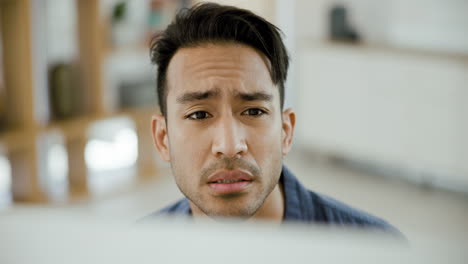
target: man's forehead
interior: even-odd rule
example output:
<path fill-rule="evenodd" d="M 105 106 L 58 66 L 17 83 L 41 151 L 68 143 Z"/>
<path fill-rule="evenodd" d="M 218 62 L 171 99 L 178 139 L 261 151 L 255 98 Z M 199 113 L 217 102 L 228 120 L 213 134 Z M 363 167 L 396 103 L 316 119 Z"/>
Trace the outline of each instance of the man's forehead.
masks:
<path fill-rule="evenodd" d="M 201 62 L 207 61 L 220 62 L 224 61 L 229 62 L 234 62 L 238 64 L 253 64 L 252 62 L 264 64 L 269 72 L 270 68 L 270 64 L 268 58 L 262 53 L 251 47 L 241 43 L 229 42 L 221 42 L 217 43 L 204 43 L 194 46 L 179 48 L 169 63 L 169 68 L 171 64 L 181 64 L 188 68 L 194 68 Z"/>
<path fill-rule="evenodd" d="M 278 89 L 272 82 L 268 66 L 264 58 L 251 48 L 243 45 L 233 44 L 208 44 L 200 46 L 180 49 L 174 56 L 169 65 L 167 75 L 167 80 L 168 94 L 179 95 L 187 92 L 204 91 L 216 91 L 216 95 L 227 94 L 236 96 L 240 93 L 258 92 L 273 93 L 272 88 Z"/>

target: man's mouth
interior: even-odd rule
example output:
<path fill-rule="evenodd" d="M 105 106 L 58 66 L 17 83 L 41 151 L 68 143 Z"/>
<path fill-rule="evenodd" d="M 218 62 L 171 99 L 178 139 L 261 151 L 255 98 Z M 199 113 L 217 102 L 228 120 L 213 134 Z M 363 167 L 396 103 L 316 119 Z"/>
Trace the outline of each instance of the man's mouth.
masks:
<path fill-rule="evenodd" d="M 250 173 L 239 170 L 223 170 L 215 173 L 211 175 L 208 179 L 208 184 L 213 191 L 217 194 L 228 194 L 244 192 L 251 184 L 253 180 L 253 176 Z"/>
<path fill-rule="evenodd" d="M 238 179 L 233 179 L 231 180 L 218 180 L 214 182 L 210 182 L 213 183 L 232 183 L 244 181 L 246 180 Z"/>

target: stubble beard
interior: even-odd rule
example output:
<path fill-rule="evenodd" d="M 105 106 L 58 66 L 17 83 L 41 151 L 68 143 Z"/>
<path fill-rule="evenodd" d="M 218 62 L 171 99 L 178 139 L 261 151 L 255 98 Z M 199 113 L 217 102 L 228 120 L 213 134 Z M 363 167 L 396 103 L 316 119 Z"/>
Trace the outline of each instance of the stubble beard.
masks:
<path fill-rule="evenodd" d="M 282 161 L 281 156 L 272 159 L 269 168 L 271 168 L 268 175 L 264 175 L 262 170 L 258 167 L 241 159 L 236 159 L 224 158 L 214 162 L 202 170 L 197 177 L 200 181 L 197 186 L 204 186 L 209 175 L 219 169 L 225 169 L 229 170 L 236 169 L 241 169 L 249 171 L 254 177 L 255 181 L 252 184 L 260 185 L 262 189 L 256 190 L 254 194 L 251 189 L 248 193 L 231 194 L 214 197 L 207 193 L 203 193 L 199 191 L 193 186 L 189 186 L 189 182 L 182 180 L 194 176 L 190 175 L 181 175 L 178 169 L 177 162 L 171 162 L 171 166 L 178 188 L 190 202 L 206 215 L 216 220 L 229 219 L 234 218 L 244 220 L 251 219 L 262 206 L 270 194 L 276 188 L 281 173 Z"/>

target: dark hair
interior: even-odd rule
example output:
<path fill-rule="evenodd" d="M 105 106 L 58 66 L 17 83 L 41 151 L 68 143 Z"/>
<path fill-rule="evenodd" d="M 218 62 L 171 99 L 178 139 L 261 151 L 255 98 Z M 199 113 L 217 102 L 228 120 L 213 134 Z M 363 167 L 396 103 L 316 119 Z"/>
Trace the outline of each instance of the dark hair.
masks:
<path fill-rule="evenodd" d="M 247 10 L 229 6 L 225 6 L 213 3 L 202 3 L 193 7 L 179 11 L 172 23 L 161 33 L 157 35 L 152 39 L 150 47 L 151 61 L 158 66 L 157 73 L 157 91 L 159 104 L 162 114 L 166 115 L 167 106 L 166 103 L 167 93 L 166 72 L 170 61 L 179 48 L 192 47 L 207 43 L 237 43 L 244 44 L 251 47 L 265 55 L 269 60 L 271 66 L 270 73 L 273 83 L 279 87 L 280 100 L 281 108 L 283 108 L 284 100 L 284 84 L 287 77 L 287 72 L 289 64 L 289 58 L 278 28 L 264 19 Z"/>

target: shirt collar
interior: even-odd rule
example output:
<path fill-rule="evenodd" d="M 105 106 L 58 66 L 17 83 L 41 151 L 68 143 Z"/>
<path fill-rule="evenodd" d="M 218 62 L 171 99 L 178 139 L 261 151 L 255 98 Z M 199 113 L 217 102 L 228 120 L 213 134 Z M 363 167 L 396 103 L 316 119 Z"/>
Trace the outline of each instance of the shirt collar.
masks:
<path fill-rule="evenodd" d="M 282 174 L 280 180 L 283 184 L 283 188 L 285 203 L 284 215 L 283 220 L 286 221 L 307 221 L 314 218 L 314 214 L 313 205 L 312 200 L 309 195 L 309 191 L 303 186 L 289 169 L 283 166 Z"/>

